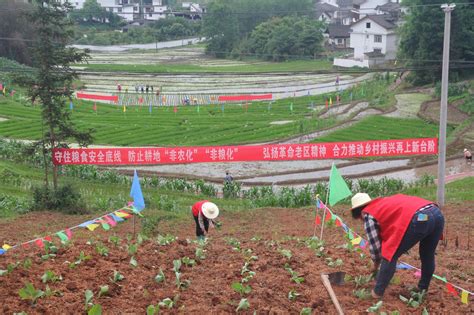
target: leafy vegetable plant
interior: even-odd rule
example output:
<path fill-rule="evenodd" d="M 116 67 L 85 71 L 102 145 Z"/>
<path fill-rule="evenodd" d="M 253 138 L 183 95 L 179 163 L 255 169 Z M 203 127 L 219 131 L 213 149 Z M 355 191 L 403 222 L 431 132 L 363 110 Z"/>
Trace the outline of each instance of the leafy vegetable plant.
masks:
<path fill-rule="evenodd" d="M 44 296 L 44 291 L 35 289 L 32 283 L 27 282 L 24 287 L 19 290 L 19 295 L 22 299 L 26 300 L 30 300 L 31 304 L 35 304 L 38 299 Z"/>
<path fill-rule="evenodd" d="M 242 298 L 239 303 L 237 309 L 236 307 L 236 312 L 239 312 L 241 310 L 246 310 L 250 308 L 250 304 L 246 298 Z"/>
<path fill-rule="evenodd" d="M 251 291 L 252 290 L 250 285 L 245 285 L 241 283 L 237 282 L 233 282 L 231 286 L 233 290 L 240 294 L 242 296 L 249 294 Z"/>
<path fill-rule="evenodd" d="M 164 274 L 161 268 L 160 269 L 159 273 L 155 276 L 154 280 L 156 281 L 154 282 L 160 283 L 165 281 L 165 279 L 166 279 Z"/>
<path fill-rule="evenodd" d="M 49 270 L 47 270 L 43 275 L 41 278 L 42 282 L 45 283 L 51 282 L 53 283 L 57 281 L 61 281 L 62 279 L 62 277 L 61 276 L 57 276 L 53 271 Z"/>

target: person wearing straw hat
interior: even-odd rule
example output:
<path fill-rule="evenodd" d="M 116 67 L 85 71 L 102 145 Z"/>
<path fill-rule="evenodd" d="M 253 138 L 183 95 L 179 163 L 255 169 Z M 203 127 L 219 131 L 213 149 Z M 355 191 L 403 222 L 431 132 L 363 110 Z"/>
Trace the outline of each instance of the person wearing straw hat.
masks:
<path fill-rule="evenodd" d="M 470 151 L 466 148 L 464 148 L 464 151 L 463 151 L 465 159 L 467 163 L 471 163 L 472 161 L 472 155 Z"/>
<path fill-rule="evenodd" d="M 374 299 L 382 297 L 396 270 L 397 261 L 400 256 L 418 243 L 421 263 L 421 277 L 418 284 L 418 288 L 421 292 L 427 290 L 435 269 L 435 251 L 444 229 L 444 218 L 438 206 L 433 202 L 417 197 L 400 194 L 372 199 L 365 193 L 357 193 L 352 198 L 351 214 L 356 219 L 362 219 L 368 237 L 371 256 L 374 263 L 374 272 L 378 271 L 376 279 L 376 284 L 372 292 Z"/>
<path fill-rule="evenodd" d="M 219 208 L 213 203 L 207 200 L 203 200 L 195 203 L 192 207 L 192 212 L 196 225 L 196 234 L 197 238 L 202 240 L 208 232 L 209 226 L 214 227 L 214 222 L 213 220 L 217 218 L 219 214 Z"/>

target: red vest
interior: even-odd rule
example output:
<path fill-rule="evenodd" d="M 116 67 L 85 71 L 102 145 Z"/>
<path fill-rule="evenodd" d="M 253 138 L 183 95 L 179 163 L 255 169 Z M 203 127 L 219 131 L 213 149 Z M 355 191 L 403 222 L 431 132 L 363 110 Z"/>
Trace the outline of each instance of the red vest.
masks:
<path fill-rule="evenodd" d="M 202 214 L 202 205 L 206 202 L 208 202 L 208 200 L 197 201 L 192 207 L 192 210 L 193 216 L 197 217 L 199 214 L 200 211 Z"/>
<path fill-rule="evenodd" d="M 401 194 L 393 195 L 393 196 L 378 198 L 369 203 L 363 210 L 363 212 L 370 214 L 376 219 L 379 225 L 379 233 L 381 240 L 381 251 L 382 257 L 389 261 L 390 261 L 398 248 L 403 237 L 416 211 L 424 206 L 432 203 L 433 202 L 417 197 L 409 196 Z"/>

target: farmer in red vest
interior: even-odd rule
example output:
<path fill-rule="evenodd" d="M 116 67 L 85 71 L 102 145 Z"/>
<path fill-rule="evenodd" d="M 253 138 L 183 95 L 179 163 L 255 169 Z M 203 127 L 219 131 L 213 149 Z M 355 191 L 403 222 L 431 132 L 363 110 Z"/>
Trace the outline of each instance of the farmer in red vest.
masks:
<path fill-rule="evenodd" d="M 378 271 L 375 288 L 371 291 L 374 298 L 381 298 L 395 272 L 398 258 L 418 243 L 421 262 L 421 278 L 417 286 L 420 291 L 427 290 L 435 269 L 435 251 L 444 229 L 444 218 L 438 206 L 430 201 L 417 197 L 399 194 L 387 197 L 383 197 L 372 200 L 367 193 L 358 193 L 352 197 L 352 217 L 363 219 L 370 246 L 370 251 L 374 265 L 374 271 Z"/>
<path fill-rule="evenodd" d="M 219 210 L 217 206 L 213 203 L 206 200 L 202 200 L 195 203 L 192 207 L 192 212 L 196 225 L 196 235 L 200 240 L 204 239 L 208 232 L 209 226 L 214 227 L 214 220 L 219 214 Z"/>

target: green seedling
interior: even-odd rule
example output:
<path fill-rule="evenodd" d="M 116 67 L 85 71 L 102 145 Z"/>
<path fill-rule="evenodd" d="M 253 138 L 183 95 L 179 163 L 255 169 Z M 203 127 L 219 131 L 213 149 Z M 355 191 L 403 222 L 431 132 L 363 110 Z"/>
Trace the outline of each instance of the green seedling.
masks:
<path fill-rule="evenodd" d="M 242 310 L 246 310 L 250 308 L 250 304 L 246 298 L 242 298 L 239 303 L 237 309 L 236 307 L 236 312 L 238 312 Z"/>
<path fill-rule="evenodd" d="M 259 236 L 255 236 L 251 238 L 250 241 L 257 242 L 258 242 L 263 238 Z"/>
<path fill-rule="evenodd" d="M 155 276 L 154 280 L 156 281 L 154 282 L 160 283 L 165 281 L 165 276 L 161 268 L 160 269 L 159 273 Z"/>
<path fill-rule="evenodd" d="M 289 272 L 291 277 L 291 280 L 298 284 L 299 284 L 305 281 L 304 277 L 302 277 L 296 272 L 287 264 L 285 264 L 285 270 Z"/>
<path fill-rule="evenodd" d="M 0 272 L 0 276 L 4 276 L 4 275 L 8 274 L 8 270 L 5 270 L 1 269 Z"/>
<path fill-rule="evenodd" d="M 367 309 L 367 312 L 370 313 L 375 313 L 379 311 L 383 303 L 383 301 L 380 301 L 378 302 Z"/>
<path fill-rule="evenodd" d="M 44 246 L 45 254 L 41 256 L 42 261 L 43 260 L 47 260 L 56 257 L 56 253 L 58 252 L 58 248 L 52 243 L 47 241 L 44 241 Z"/>
<path fill-rule="evenodd" d="M 32 260 L 29 258 L 27 258 L 23 263 L 23 268 L 26 269 L 30 269 L 32 265 Z"/>
<path fill-rule="evenodd" d="M 312 308 L 306 308 L 308 307 L 304 308 L 300 311 L 300 315 L 311 315 L 312 313 Z"/>
<path fill-rule="evenodd" d="M 98 304 L 94 304 L 89 310 L 87 314 L 90 315 L 101 315 L 102 313 L 102 309 L 101 305 Z"/>
<path fill-rule="evenodd" d="M 28 300 L 34 305 L 38 299 L 44 296 L 44 292 L 43 291 L 38 289 L 38 290 L 35 289 L 32 283 L 27 282 L 24 287 L 20 289 L 18 293 L 19 293 L 20 298 L 24 300 Z"/>
<path fill-rule="evenodd" d="M 110 280 L 114 283 L 116 283 L 123 280 L 124 278 L 124 276 L 117 271 L 115 270 L 114 269 L 113 278 Z"/>
<path fill-rule="evenodd" d="M 98 294 L 98 298 L 101 298 L 99 297 L 104 296 L 108 294 L 109 290 L 109 286 L 107 285 L 102 285 L 104 286 L 100 286 L 100 289 Z"/>
<path fill-rule="evenodd" d="M 301 295 L 302 294 L 297 293 L 296 290 L 292 289 L 288 294 L 288 298 L 291 302 L 292 301 L 296 300 L 297 297 Z"/>
<path fill-rule="evenodd" d="M 251 271 L 249 268 L 250 264 L 250 262 L 245 262 L 242 268 L 241 269 L 241 275 L 245 275 L 244 274 Z"/>
<path fill-rule="evenodd" d="M 115 235 L 111 236 L 110 236 L 108 240 L 111 243 L 116 247 L 118 247 L 120 245 L 121 241 L 120 237 L 119 237 Z"/>
<path fill-rule="evenodd" d="M 291 260 L 292 256 L 292 254 L 290 250 L 284 249 L 279 249 L 278 252 L 283 256 L 289 260 Z"/>
<path fill-rule="evenodd" d="M 60 291 L 56 290 L 52 290 L 49 286 L 50 285 L 46 285 L 45 289 L 44 293 L 45 291 L 45 295 L 46 297 L 57 296 L 62 296 L 62 293 Z"/>
<path fill-rule="evenodd" d="M 15 262 L 17 263 L 9 263 L 7 266 L 7 272 L 10 273 L 11 273 L 19 266 L 20 262 Z"/>
<path fill-rule="evenodd" d="M 340 259 L 339 258 L 334 261 L 333 259 L 329 257 L 330 258 L 326 258 L 326 262 L 329 267 L 338 267 L 343 265 L 343 261 Z"/>
<path fill-rule="evenodd" d="M 85 291 L 85 304 L 84 308 L 86 311 L 88 310 L 90 305 L 92 305 L 92 300 L 94 295 L 92 291 L 88 289 L 88 290 Z"/>
<path fill-rule="evenodd" d="M 362 289 L 354 290 L 353 293 L 356 297 L 363 300 L 367 299 L 371 297 L 371 294 L 367 289 L 363 288 Z"/>
<path fill-rule="evenodd" d="M 137 244 L 140 245 L 145 241 L 149 239 L 148 237 L 140 233 L 137 236 Z"/>
<path fill-rule="evenodd" d="M 409 306 L 414 308 L 418 308 L 423 302 L 425 295 L 426 291 L 422 290 L 424 291 L 418 292 L 411 291 L 411 297 L 409 298 L 407 298 L 401 295 L 399 296 L 400 300 L 401 300 Z"/>
<path fill-rule="evenodd" d="M 188 288 L 191 283 L 191 281 L 189 280 L 181 281 L 181 273 L 179 272 L 175 272 L 176 282 L 175 282 L 178 289 L 184 289 Z"/>
<path fill-rule="evenodd" d="M 165 307 L 169 309 L 171 309 L 173 308 L 175 304 L 174 300 L 173 300 L 169 298 L 166 298 L 164 299 L 158 303 L 158 305 L 161 309 L 162 306 L 163 308 Z"/>
<path fill-rule="evenodd" d="M 171 235 L 161 236 L 163 235 L 158 235 L 157 238 L 157 242 L 160 246 L 164 246 L 169 245 L 176 240 L 176 237 L 175 237 Z"/>
<path fill-rule="evenodd" d="M 237 239 L 233 238 L 226 238 L 226 243 L 231 246 L 232 246 L 232 249 L 236 251 L 240 251 L 241 250 L 240 243 Z"/>
<path fill-rule="evenodd" d="M 359 276 L 355 276 L 354 281 L 356 285 L 356 288 L 358 288 L 367 284 L 373 279 L 373 274 L 366 276 L 361 275 Z"/>
<path fill-rule="evenodd" d="M 146 309 L 146 315 L 154 315 L 159 314 L 159 311 L 160 309 L 158 305 L 154 306 L 156 305 L 149 305 Z"/>
<path fill-rule="evenodd" d="M 196 258 L 199 260 L 204 260 L 206 258 L 205 254 L 205 250 L 203 248 L 199 247 L 197 247 L 195 253 Z"/>
<path fill-rule="evenodd" d="M 88 255 L 87 255 L 82 251 L 81 251 L 78 258 L 75 262 L 69 264 L 70 269 L 71 268 L 75 268 L 78 265 L 88 260 L 92 259 L 92 257 Z"/>
<path fill-rule="evenodd" d="M 242 296 L 249 294 L 252 290 L 250 285 L 245 285 L 241 283 L 237 282 L 234 282 L 231 284 L 231 288 Z"/>
<path fill-rule="evenodd" d="M 190 257 L 183 257 L 181 260 L 185 265 L 189 267 L 191 266 L 191 267 L 195 265 L 196 263 L 197 262 L 193 259 L 188 258 Z"/>
<path fill-rule="evenodd" d="M 132 267 L 137 267 L 138 265 L 138 263 L 134 256 L 132 256 L 130 260 L 130 262 L 129 262 Z"/>
<path fill-rule="evenodd" d="M 131 244 L 127 245 L 127 251 L 130 257 L 131 256 L 132 256 L 136 254 L 138 250 L 138 245 L 136 244 Z"/>
<path fill-rule="evenodd" d="M 180 271 L 182 264 L 181 259 L 177 259 L 179 260 L 173 260 L 173 271 L 176 273 Z"/>
<path fill-rule="evenodd" d="M 109 249 L 102 243 L 100 242 L 96 244 L 96 251 L 99 255 L 104 256 L 108 256 L 109 252 Z"/>
<path fill-rule="evenodd" d="M 63 280 L 61 276 L 57 276 L 53 271 L 49 270 L 47 270 L 43 275 L 41 278 L 42 282 L 45 283 L 52 282 L 52 283 Z"/>

